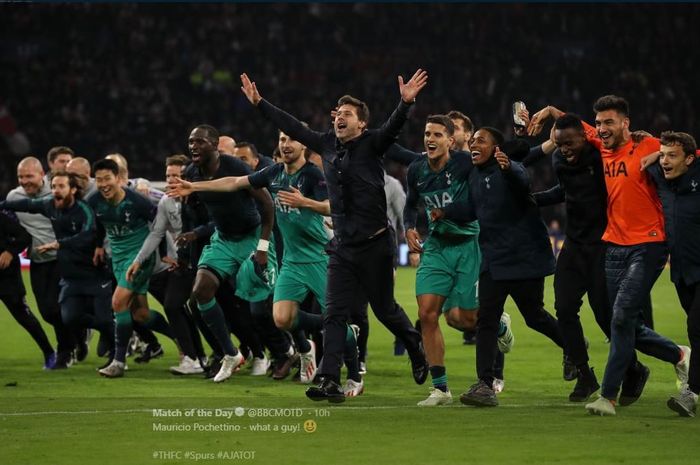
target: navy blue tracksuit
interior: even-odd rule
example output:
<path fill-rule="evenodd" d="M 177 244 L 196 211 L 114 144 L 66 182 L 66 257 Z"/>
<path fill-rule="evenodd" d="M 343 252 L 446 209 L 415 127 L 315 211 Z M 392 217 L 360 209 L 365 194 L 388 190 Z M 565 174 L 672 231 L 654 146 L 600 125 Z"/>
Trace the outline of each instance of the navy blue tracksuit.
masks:
<path fill-rule="evenodd" d="M 508 170 L 502 170 L 494 157 L 472 170 L 469 177 L 470 194 L 480 226 L 479 242 L 482 252 L 482 260 L 479 283 L 479 296 L 480 306 L 477 324 L 477 375 L 490 387 L 494 377 L 493 367 L 497 351 L 497 336 L 506 298 L 511 295 L 528 326 L 552 339 L 558 346 L 563 347 L 563 339 L 555 318 L 543 308 L 544 278 L 554 272 L 555 262 L 546 227 L 540 216 L 539 210 L 530 192 L 529 176 L 522 164 L 512 161 Z"/>
<path fill-rule="evenodd" d="M 689 378 L 689 388 L 696 394 L 700 394 L 700 246 L 697 241 L 700 236 L 700 163 L 696 160 L 690 165 L 687 173 L 673 180 L 667 181 L 658 165 L 652 166 L 649 171 L 657 186 L 657 191 L 662 203 L 667 241 L 670 252 L 671 264 L 671 279 L 675 286 L 682 306 L 687 315 L 687 329 L 691 350 Z"/>

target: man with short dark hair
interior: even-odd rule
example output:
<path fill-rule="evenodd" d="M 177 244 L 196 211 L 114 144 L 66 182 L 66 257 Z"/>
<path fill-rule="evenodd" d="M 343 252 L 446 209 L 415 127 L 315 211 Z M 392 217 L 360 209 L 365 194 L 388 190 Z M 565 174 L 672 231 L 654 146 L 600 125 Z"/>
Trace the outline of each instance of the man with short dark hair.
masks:
<path fill-rule="evenodd" d="M 306 393 L 309 399 L 343 403 L 345 395 L 339 383 L 345 342 L 347 320 L 356 301 L 358 288 L 363 290 L 379 320 L 402 341 L 409 351 L 415 381 L 419 384 L 425 382 L 428 370 L 419 335 L 406 316 L 395 303 L 393 293 L 393 258 L 395 251 L 393 231 L 388 225 L 384 187 L 382 155 L 395 140 L 407 118 L 409 110 L 419 92 L 427 83 L 427 73 L 419 69 L 407 83 L 398 78 L 401 101 L 389 120 L 378 130 L 367 130 L 369 113 L 365 104 L 356 99 L 342 97 L 336 112 L 333 131 L 322 133 L 307 128 L 298 120 L 264 100 L 246 74 L 241 75 L 242 89 L 249 101 L 254 105 L 281 130 L 321 155 L 323 159 L 335 235 L 328 249 L 330 256 L 328 268 L 326 299 L 327 311 L 324 321 L 324 357 L 319 371 L 320 381 L 318 386 L 309 388 Z"/>
<path fill-rule="evenodd" d="M 474 128 L 473 124 L 470 118 L 460 111 L 452 110 L 447 113 L 447 117 L 451 119 L 454 124 L 455 129 L 454 134 L 454 144 L 453 149 L 457 151 L 469 151 L 469 142 L 471 139 L 473 134 Z"/>
<path fill-rule="evenodd" d="M 232 154 L 251 168 L 249 169 L 256 171 L 271 165 L 273 161 L 267 157 L 262 156 L 258 151 L 256 146 L 250 142 L 243 141 L 235 143 L 235 145 Z"/>
<path fill-rule="evenodd" d="M 325 181 L 320 170 L 303 158 L 305 147 L 280 130 L 278 143 L 284 162 L 243 177 L 228 177 L 210 181 L 191 183 L 180 181 L 174 193 L 178 195 L 204 191 L 235 191 L 243 189 L 268 188 L 274 200 L 276 219 L 286 244 L 282 267 L 275 285 L 273 311 L 274 320 L 277 327 L 290 332 L 300 354 L 300 382 L 305 385 L 311 383 L 317 371 L 315 343 L 307 338 L 307 334 L 322 330 L 322 316 L 305 312 L 300 307 L 309 294 L 313 294 L 325 312 L 326 269 L 328 260 L 325 250 L 328 239 L 323 223 L 323 216 L 330 213 Z M 362 393 L 363 385 L 359 372 L 356 339 L 349 326 L 347 331 L 345 356 L 352 359 L 348 364 L 348 380 L 345 387 L 346 396 L 355 396 Z"/>
<path fill-rule="evenodd" d="M 416 292 L 422 337 L 428 361 L 433 385 L 428 398 L 419 402 L 417 406 L 434 406 L 452 403 L 444 359 L 445 347 L 442 333 L 439 326 L 439 317 L 443 312 L 449 325 L 463 330 L 476 328 L 478 309 L 478 285 L 481 256 L 478 241 L 479 226 L 473 214 L 465 212 L 469 199 L 468 178 L 473 166 L 468 155 L 462 152 L 450 153 L 454 143 L 454 124 L 447 115 L 432 115 L 427 118 L 424 133 L 425 156 L 421 156 L 409 166 L 407 178 L 408 196 L 404 216 L 407 244 L 412 253 L 422 253 L 421 262 L 416 274 Z M 415 227 L 418 213 L 419 199 L 424 204 L 429 222 L 429 234 L 423 243 Z M 499 331 L 499 347 L 503 353 L 510 351 L 514 340 L 508 324 L 510 318 L 504 313 L 505 321 Z"/>
<path fill-rule="evenodd" d="M 585 401 L 600 387 L 593 371 L 588 364 L 588 356 L 585 339 L 579 317 L 583 295 L 587 295 L 597 323 L 608 338 L 610 334 L 611 310 L 606 290 L 605 271 L 605 244 L 601 239 L 607 223 L 606 211 L 607 205 L 607 195 L 600 152 L 587 141 L 583 125 L 578 115 L 566 114 L 556 119 L 554 126 L 554 140 L 558 148 L 552 155 L 553 168 L 559 182 L 551 189 L 533 194 L 539 207 L 566 201 L 567 218 L 564 243 L 558 257 L 554 279 L 555 305 L 557 319 L 563 335 L 568 354 L 577 371 L 577 382 L 568 400 L 578 402 Z M 625 395 L 634 395 L 626 391 L 632 386 L 624 386 Z"/>
<path fill-rule="evenodd" d="M 603 380 L 600 399 L 585 405 L 590 414 L 615 415 L 615 404 L 629 365 L 633 362 L 635 344 L 639 340 L 639 348 L 648 354 L 673 364 L 681 384 L 687 383 L 690 348 L 678 345 L 645 326 L 642 317 L 644 302 L 665 265 L 668 255 L 665 239 L 663 212 L 654 186 L 641 169 L 642 158 L 659 150 L 659 140 L 647 136 L 638 143 L 632 140 L 630 131 L 629 106 L 625 99 L 614 95 L 605 95 L 594 103 L 595 128 L 584 123 L 587 140 L 601 151 L 608 199 L 607 208 L 607 225 L 601 239 L 607 243 L 605 267 L 608 294 L 612 307 L 612 318 L 610 352 Z M 639 366 L 635 391 L 632 398 L 620 397 L 620 405 L 628 405 L 637 400 L 649 374 L 649 368 Z M 552 106 L 538 113 L 560 116 L 561 112 Z"/>
<path fill-rule="evenodd" d="M 59 171 L 65 171 L 67 165 L 75 155 L 74 151 L 70 148 L 65 146 L 57 146 L 50 149 L 47 154 L 47 163 L 50 171 L 47 174 L 47 179 L 50 183 L 50 177 L 55 173 Z"/>
<path fill-rule="evenodd" d="M 114 358 L 109 365 L 99 370 L 100 375 L 110 378 L 123 377 L 125 370 L 125 362 L 127 345 L 132 332 L 134 319 L 152 330 L 172 337 L 172 333 L 167 322 L 160 313 L 148 308 L 147 292 L 151 275 L 155 264 L 155 255 L 151 255 L 142 267 L 136 279 L 128 280 L 126 274 L 127 270 L 149 233 L 149 226 L 155 213 L 155 209 L 150 200 L 132 190 L 122 187 L 119 164 L 109 159 L 103 159 L 96 162 L 93 167 L 98 191 L 86 200 L 94 211 L 98 225 L 98 240 L 93 259 L 96 264 L 104 262 L 104 235 L 109 239 L 112 252 L 112 271 L 117 281 L 117 285 L 112 297 L 112 306 L 115 316 L 115 349 Z"/>
<path fill-rule="evenodd" d="M 587 140 L 601 152 L 607 195 L 607 225 L 601 239 L 607 243 L 605 263 L 606 285 L 612 312 L 610 352 L 603 380 L 600 398 L 584 407 L 591 414 L 614 415 L 621 385 L 631 386 L 620 394 L 619 401 L 622 406 L 630 405 L 640 397 L 649 375 L 649 369 L 640 363 L 634 363 L 636 346 L 643 353 L 673 364 L 681 385 L 687 383 L 690 348 L 678 345 L 644 325 L 643 314 L 653 285 L 664 268 L 668 258 L 662 208 L 654 185 L 641 169 L 643 158 L 660 150 L 660 140 L 647 136 L 637 141 L 633 140 L 630 131 L 629 106 L 626 100 L 616 95 L 605 95 L 594 102 L 595 128 L 583 122 Z M 530 131 L 536 131 L 549 116 L 559 117 L 564 113 L 549 105 L 532 117 Z"/>
<path fill-rule="evenodd" d="M 470 196 L 473 202 L 480 229 L 479 242 L 482 254 L 482 259 L 479 280 L 479 316 L 477 322 L 477 374 L 480 380 L 460 396 L 460 401 L 468 405 L 493 407 L 498 405 L 494 384 L 494 367 L 500 323 L 507 297 L 511 296 L 529 327 L 548 337 L 557 345 L 563 348 L 563 339 L 555 318 L 544 309 L 544 278 L 554 272 L 554 258 L 546 227 L 530 192 L 530 178 L 522 164 L 514 161 L 500 149 L 504 144 L 504 137 L 496 128 L 485 127 L 476 131 L 470 143 L 472 162 L 475 167 L 469 175 Z"/>
<path fill-rule="evenodd" d="M 179 365 L 170 367 L 170 371 L 175 374 L 185 375 L 201 373 L 204 371 L 200 358 L 205 355 L 197 350 L 202 350 L 198 332 L 191 316 L 185 308 L 194 279 L 194 270 L 186 259 L 180 260 L 176 250 L 173 256 L 163 257 L 163 261 L 167 261 L 171 267 L 153 275 L 152 281 L 158 282 L 159 292 L 150 292 L 156 297 L 162 299 L 162 304 L 183 355 Z M 149 259 L 169 233 L 176 237 L 182 232 L 182 206 L 180 200 L 163 196 L 159 202 L 152 229 L 126 272 L 126 277 L 130 282 L 136 277 L 141 265 Z M 166 178 L 167 188 L 171 189 L 189 161 L 185 155 L 174 155 L 166 159 Z"/>
<path fill-rule="evenodd" d="M 691 349 L 688 374 L 688 384 L 681 387 L 680 394 L 669 399 L 667 405 L 682 416 L 695 416 L 700 386 L 700 251 L 696 238 L 700 237 L 700 165 L 696 158 L 697 145 L 693 137 L 685 133 L 668 131 L 661 134 L 661 157 L 658 164 L 651 166 L 648 170 L 657 186 L 657 191 L 663 207 L 666 235 L 670 251 L 671 279 L 675 286 L 681 305 L 687 316 L 687 332 Z"/>

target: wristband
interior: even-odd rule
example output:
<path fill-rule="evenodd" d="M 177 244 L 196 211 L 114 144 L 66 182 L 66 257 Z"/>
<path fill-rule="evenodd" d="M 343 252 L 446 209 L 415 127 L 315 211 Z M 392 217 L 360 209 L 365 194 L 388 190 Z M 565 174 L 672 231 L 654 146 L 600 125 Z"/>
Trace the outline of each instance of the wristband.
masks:
<path fill-rule="evenodd" d="M 268 240 L 260 239 L 257 246 L 257 251 L 268 252 L 269 248 L 269 242 Z"/>

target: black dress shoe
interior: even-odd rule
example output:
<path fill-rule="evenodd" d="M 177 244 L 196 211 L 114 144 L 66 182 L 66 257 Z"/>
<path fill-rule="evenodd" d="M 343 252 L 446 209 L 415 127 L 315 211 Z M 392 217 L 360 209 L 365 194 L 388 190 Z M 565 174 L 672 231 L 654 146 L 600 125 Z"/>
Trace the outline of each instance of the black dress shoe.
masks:
<path fill-rule="evenodd" d="M 340 385 L 329 378 L 324 377 L 318 385 L 309 387 L 306 391 L 306 396 L 313 401 L 321 401 L 326 400 L 332 403 L 341 403 L 345 401 L 345 395 Z"/>
<path fill-rule="evenodd" d="M 429 372 L 429 365 L 426 359 L 424 350 L 422 342 L 420 342 L 418 348 L 418 352 L 413 352 L 409 354 L 411 363 L 413 377 L 415 382 L 420 385 L 424 384 L 428 376 Z"/>
<path fill-rule="evenodd" d="M 583 402 L 589 399 L 591 395 L 597 391 L 600 387 L 593 370 L 592 368 L 587 369 L 578 369 L 578 378 L 575 386 L 573 390 L 569 395 L 569 400 L 572 402 Z"/>
<path fill-rule="evenodd" d="M 628 406 L 637 401 L 641 396 L 650 374 L 649 368 L 637 361 L 636 367 L 626 373 L 622 383 L 619 399 L 619 406 Z"/>

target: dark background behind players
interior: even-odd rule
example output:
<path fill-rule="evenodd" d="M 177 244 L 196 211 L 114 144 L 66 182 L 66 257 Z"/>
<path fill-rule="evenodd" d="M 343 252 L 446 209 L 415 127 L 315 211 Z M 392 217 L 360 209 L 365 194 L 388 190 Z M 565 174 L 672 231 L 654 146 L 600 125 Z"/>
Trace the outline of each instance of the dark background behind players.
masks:
<path fill-rule="evenodd" d="M 559 107 L 588 117 L 593 100 L 604 92 L 624 95 L 632 104 L 636 126 L 657 135 L 670 128 L 700 135 L 700 122 L 693 104 L 700 101 L 700 90 L 692 78 L 700 53 L 700 36 L 681 33 L 700 21 L 700 5 L 485 5 L 481 4 L 379 5 L 368 4 L 210 5 L 48 5 L 4 4 L 0 6 L 0 67 L 0 197 L 15 185 L 14 173 L 17 161 L 29 153 L 42 157 L 52 145 L 67 145 L 92 161 L 115 150 L 127 155 L 133 172 L 147 178 L 160 178 L 165 156 L 184 151 L 186 140 L 180 136 L 196 123 L 206 121 L 233 135 L 254 141 L 265 154 L 270 154 L 277 136 L 273 125 L 258 125 L 238 88 L 237 77 L 244 68 L 253 74 L 270 97 L 318 130 L 329 126 L 328 114 L 317 107 L 319 98 L 332 100 L 348 92 L 372 103 L 374 123 L 385 119 L 396 104 L 392 78 L 400 71 L 422 65 L 431 73 L 431 84 L 403 134 L 401 144 L 413 148 L 421 147 L 421 123 L 428 113 L 458 108 L 470 116 L 477 126 L 498 121 L 508 136 L 512 101 L 523 99 L 531 110 L 555 101 Z M 549 162 L 535 167 L 535 191 L 554 184 Z M 25 134 L 31 148 L 15 155 L 10 148 L 19 146 L 15 131 Z M 404 170 L 388 164 L 388 172 L 404 181 Z M 544 211 L 547 222 L 563 211 Z M 446 27 L 434 28 L 448 18 Z"/>

